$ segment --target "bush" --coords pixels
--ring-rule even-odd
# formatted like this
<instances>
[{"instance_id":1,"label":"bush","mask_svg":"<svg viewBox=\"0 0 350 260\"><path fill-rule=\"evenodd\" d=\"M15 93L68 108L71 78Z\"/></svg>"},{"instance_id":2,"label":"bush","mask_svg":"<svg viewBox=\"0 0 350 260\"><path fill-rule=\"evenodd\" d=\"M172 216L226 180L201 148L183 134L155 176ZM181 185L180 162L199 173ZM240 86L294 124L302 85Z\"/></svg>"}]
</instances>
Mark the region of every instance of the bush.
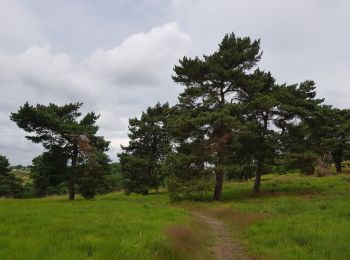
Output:
<instances>
[{"instance_id":1,"label":"bush","mask_svg":"<svg viewBox=\"0 0 350 260\"><path fill-rule=\"evenodd\" d=\"M245 181L250 179L254 177L255 176L256 166L253 164L248 164L246 163L241 165L235 164L234 164L226 166L224 172L225 170L226 175L229 180L236 180Z\"/></svg>"},{"instance_id":2,"label":"bush","mask_svg":"<svg viewBox=\"0 0 350 260\"><path fill-rule=\"evenodd\" d=\"M202 201L210 199L210 193L213 186L213 179L206 177L198 178L194 178L190 180L185 180L181 178L170 176L167 180L168 189L169 193L169 197L171 201L181 201L185 200Z\"/></svg>"},{"instance_id":3,"label":"bush","mask_svg":"<svg viewBox=\"0 0 350 260\"><path fill-rule=\"evenodd\" d=\"M213 182L212 171L210 168L204 168L204 164L196 156L177 153L179 154L170 154L163 164L162 171L168 175L167 179L167 183L170 201L193 200L206 200L210 197L210 193L213 186Z\"/></svg>"},{"instance_id":4,"label":"bush","mask_svg":"<svg viewBox=\"0 0 350 260\"><path fill-rule=\"evenodd\" d=\"M117 191L121 191L122 187L122 178L120 174L108 174L110 175L106 175L103 177L102 184L99 190L99 193L104 194L102 193L107 193Z\"/></svg>"},{"instance_id":5,"label":"bush","mask_svg":"<svg viewBox=\"0 0 350 260\"><path fill-rule=\"evenodd\" d=\"M94 153L91 153L84 164L79 166L78 170L79 174L79 178L77 183L78 185L78 190L84 198L89 199L94 199L96 194L106 193L104 191L105 176L110 173L109 158L103 153L98 151Z\"/></svg>"},{"instance_id":6,"label":"bush","mask_svg":"<svg viewBox=\"0 0 350 260\"><path fill-rule=\"evenodd\" d=\"M18 198L22 196L23 190L22 184L20 179L10 172L9 163L8 159L4 156L0 155L0 197L11 197Z\"/></svg>"}]
</instances>

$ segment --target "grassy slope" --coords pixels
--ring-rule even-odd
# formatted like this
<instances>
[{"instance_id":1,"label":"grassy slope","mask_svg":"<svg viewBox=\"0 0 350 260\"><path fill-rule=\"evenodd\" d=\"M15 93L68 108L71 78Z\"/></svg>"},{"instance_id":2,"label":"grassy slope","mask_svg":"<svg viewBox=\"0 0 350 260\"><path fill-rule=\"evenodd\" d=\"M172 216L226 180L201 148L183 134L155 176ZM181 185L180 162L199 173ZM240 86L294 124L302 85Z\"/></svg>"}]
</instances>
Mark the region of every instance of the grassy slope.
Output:
<instances>
[{"instance_id":1,"label":"grassy slope","mask_svg":"<svg viewBox=\"0 0 350 260\"><path fill-rule=\"evenodd\" d=\"M43 199L21 200L0 200L0 259L85 259L90 256L94 259L147 259L162 258L165 254L169 259L177 257L169 247L167 238L164 230L166 225L189 221L185 210L168 205L167 195L151 195L146 197L138 196L126 196L122 194L112 194L99 197L94 202L81 199L71 202L62 197Z\"/></svg>"},{"instance_id":2,"label":"grassy slope","mask_svg":"<svg viewBox=\"0 0 350 260\"><path fill-rule=\"evenodd\" d=\"M233 235L236 239L241 240L251 255L269 259L350 259L350 175L329 176L320 178L300 176L296 174L281 175L270 175L264 176L262 185L263 195L257 198L251 195L252 182L240 183L226 183L224 194L225 201L221 203L202 203L202 207L228 223L232 229Z\"/></svg>"}]
</instances>

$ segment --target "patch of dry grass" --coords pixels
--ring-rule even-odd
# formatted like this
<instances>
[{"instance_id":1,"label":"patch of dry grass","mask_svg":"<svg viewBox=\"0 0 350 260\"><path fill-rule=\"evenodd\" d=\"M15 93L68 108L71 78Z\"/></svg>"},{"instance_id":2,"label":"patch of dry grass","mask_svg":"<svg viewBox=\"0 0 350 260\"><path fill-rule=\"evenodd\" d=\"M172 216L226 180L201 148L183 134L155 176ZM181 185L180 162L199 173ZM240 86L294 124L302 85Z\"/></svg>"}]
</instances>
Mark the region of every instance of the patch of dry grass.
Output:
<instances>
[{"instance_id":1,"label":"patch of dry grass","mask_svg":"<svg viewBox=\"0 0 350 260\"><path fill-rule=\"evenodd\" d=\"M177 255L176 259L201 260L211 259L215 259L213 252L209 251L215 241L213 240L213 236L212 232L208 226L201 222L197 219L193 218L187 225L183 224L169 225L171 226L166 227L165 232L169 238L172 253L173 252L177 252Z\"/></svg>"}]
</instances>

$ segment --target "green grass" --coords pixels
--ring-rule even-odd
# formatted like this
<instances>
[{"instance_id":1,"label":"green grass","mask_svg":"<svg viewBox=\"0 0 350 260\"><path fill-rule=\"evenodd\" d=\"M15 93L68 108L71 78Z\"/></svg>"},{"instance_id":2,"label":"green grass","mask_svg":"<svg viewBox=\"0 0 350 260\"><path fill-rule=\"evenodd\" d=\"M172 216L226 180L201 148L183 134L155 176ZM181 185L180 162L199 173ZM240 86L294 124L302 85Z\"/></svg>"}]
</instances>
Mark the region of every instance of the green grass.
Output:
<instances>
[{"instance_id":1,"label":"green grass","mask_svg":"<svg viewBox=\"0 0 350 260\"><path fill-rule=\"evenodd\" d=\"M226 202L214 205L218 208L229 207L232 211L232 219L236 219L236 223L228 221L234 231L240 230L239 234L235 233L242 241L250 253L268 259L350 259L350 175L329 176L320 178L301 176L297 174L288 175L270 175L264 176L262 184L262 195L258 197L251 196L250 191L252 187L252 182L240 183L228 183L225 187L224 197ZM258 218L243 229L239 229L240 224L245 223L245 216L250 217L254 213ZM237 218L233 216L238 212L244 213Z\"/></svg>"},{"instance_id":2,"label":"green grass","mask_svg":"<svg viewBox=\"0 0 350 260\"><path fill-rule=\"evenodd\" d=\"M111 195L100 196L94 201L79 199L72 202L62 197L56 197L44 199L6 200L0 200L0 259L130 259L164 259L164 255L169 259L180 258L171 248L167 237L164 231L166 226L178 223L188 223L188 213L183 209L170 206L166 194L143 196L129 196L116 193Z\"/></svg>"},{"instance_id":3,"label":"green grass","mask_svg":"<svg viewBox=\"0 0 350 260\"><path fill-rule=\"evenodd\" d=\"M227 223L232 232L232 237L246 248L248 254L266 259L350 259L350 175L345 174L323 177L308 177L297 174L267 175L263 177L261 196L251 196L252 181L226 183L224 189L223 202L190 202L170 204L166 193L154 194L146 196L127 195L116 193L97 197L94 201L79 199L72 202L63 197L54 197L42 199L0 200L0 259L213 259L208 250L213 242L212 235L205 225L191 219L186 207L196 207L220 218Z\"/></svg>"}]
</instances>

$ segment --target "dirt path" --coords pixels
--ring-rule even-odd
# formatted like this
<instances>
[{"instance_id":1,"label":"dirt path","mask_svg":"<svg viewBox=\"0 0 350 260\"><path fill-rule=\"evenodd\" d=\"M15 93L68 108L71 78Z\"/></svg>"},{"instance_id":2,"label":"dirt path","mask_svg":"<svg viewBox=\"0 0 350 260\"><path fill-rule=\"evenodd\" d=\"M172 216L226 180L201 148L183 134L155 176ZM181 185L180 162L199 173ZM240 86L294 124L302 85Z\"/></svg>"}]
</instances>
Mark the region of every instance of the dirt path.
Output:
<instances>
[{"instance_id":1,"label":"dirt path","mask_svg":"<svg viewBox=\"0 0 350 260\"><path fill-rule=\"evenodd\" d=\"M241 247L233 242L230 234L227 229L226 225L220 220L201 212L191 210L192 214L197 217L203 222L207 224L212 230L215 237L215 243L212 248L213 252L214 252L218 259L232 260L233 259L242 259L243 251Z\"/></svg>"}]
</instances>

